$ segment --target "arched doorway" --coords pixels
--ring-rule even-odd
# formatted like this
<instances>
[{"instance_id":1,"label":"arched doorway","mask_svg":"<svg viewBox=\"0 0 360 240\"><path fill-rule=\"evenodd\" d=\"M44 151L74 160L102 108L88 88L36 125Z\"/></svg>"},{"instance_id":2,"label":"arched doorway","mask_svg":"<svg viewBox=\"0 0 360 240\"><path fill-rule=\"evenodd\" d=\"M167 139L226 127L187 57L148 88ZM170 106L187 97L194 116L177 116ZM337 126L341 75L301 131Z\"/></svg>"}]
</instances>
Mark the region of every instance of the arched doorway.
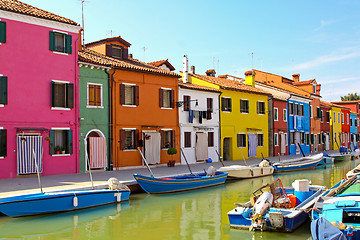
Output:
<instances>
[{"instance_id":1,"label":"arched doorway","mask_svg":"<svg viewBox=\"0 0 360 240\"><path fill-rule=\"evenodd\" d=\"M87 172L90 166L91 168L92 169L101 169L105 170L108 164L107 153L107 145L105 136L100 130L96 129L91 129L86 135L85 140L84 138L85 154L85 162L86 170Z\"/></svg>"}]
</instances>

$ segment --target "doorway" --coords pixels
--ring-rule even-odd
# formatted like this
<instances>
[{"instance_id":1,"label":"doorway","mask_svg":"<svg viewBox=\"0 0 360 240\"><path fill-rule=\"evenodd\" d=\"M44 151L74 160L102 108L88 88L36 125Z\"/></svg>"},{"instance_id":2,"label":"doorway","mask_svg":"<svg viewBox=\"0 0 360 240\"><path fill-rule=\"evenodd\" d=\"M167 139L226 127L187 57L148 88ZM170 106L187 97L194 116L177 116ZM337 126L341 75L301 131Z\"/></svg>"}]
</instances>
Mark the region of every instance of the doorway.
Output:
<instances>
[{"instance_id":1,"label":"doorway","mask_svg":"<svg viewBox=\"0 0 360 240\"><path fill-rule=\"evenodd\" d=\"M224 138L223 143L223 160L230 160L230 148L231 138Z\"/></svg>"},{"instance_id":2,"label":"doorway","mask_svg":"<svg viewBox=\"0 0 360 240\"><path fill-rule=\"evenodd\" d=\"M43 149L43 140L42 136L38 135L17 135L17 172L19 175L24 174L33 174L38 172L41 173L43 164L42 165Z\"/></svg>"},{"instance_id":3,"label":"doorway","mask_svg":"<svg viewBox=\"0 0 360 240\"><path fill-rule=\"evenodd\" d=\"M208 159L208 138L206 133L202 132L197 132L196 135L196 142L195 149L196 161L203 161Z\"/></svg>"},{"instance_id":4,"label":"doorway","mask_svg":"<svg viewBox=\"0 0 360 240\"><path fill-rule=\"evenodd\" d=\"M295 140L296 150L296 154L300 154L300 147L299 147L301 140L300 132L295 132Z\"/></svg>"},{"instance_id":5,"label":"doorway","mask_svg":"<svg viewBox=\"0 0 360 240\"><path fill-rule=\"evenodd\" d=\"M143 138L145 142L144 147L145 157L149 164L159 164L160 162L161 138L161 136L159 132L147 132L143 133Z\"/></svg>"},{"instance_id":6,"label":"doorway","mask_svg":"<svg viewBox=\"0 0 360 240\"><path fill-rule=\"evenodd\" d=\"M280 133L280 153L281 155L285 155L286 153L286 140L285 135L284 133Z\"/></svg>"},{"instance_id":7,"label":"doorway","mask_svg":"<svg viewBox=\"0 0 360 240\"><path fill-rule=\"evenodd\" d=\"M106 139L102 132L94 129L95 130L90 130L86 136L85 141L85 148L86 152L85 157L86 167L87 171L90 167L90 169L106 169L107 165L107 148ZM89 165L90 162L90 166Z\"/></svg>"}]
</instances>

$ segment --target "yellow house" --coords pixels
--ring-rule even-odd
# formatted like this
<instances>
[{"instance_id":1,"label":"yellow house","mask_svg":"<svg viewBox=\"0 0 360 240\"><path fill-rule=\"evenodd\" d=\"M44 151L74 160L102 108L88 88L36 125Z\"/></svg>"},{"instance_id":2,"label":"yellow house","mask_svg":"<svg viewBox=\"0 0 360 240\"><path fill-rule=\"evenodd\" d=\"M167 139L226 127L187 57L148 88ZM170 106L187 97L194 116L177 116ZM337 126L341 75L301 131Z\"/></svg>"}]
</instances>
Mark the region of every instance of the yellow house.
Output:
<instances>
[{"instance_id":1,"label":"yellow house","mask_svg":"<svg viewBox=\"0 0 360 240\"><path fill-rule=\"evenodd\" d=\"M220 96L220 126L221 154L225 160L237 160L246 159L250 157L267 157L269 153L268 128L268 98L270 94L263 91L237 81L223 78L215 77L215 71L208 70L206 75L201 75L189 73L188 81L194 84L220 89L222 93Z\"/></svg>"},{"instance_id":2,"label":"yellow house","mask_svg":"<svg viewBox=\"0 0 360 240\"><path fill-rule=\"evenodd\" d=\"M333 148L333 150L338 150L340 145L339 140L339 136L342 131L341 116L341 108L333 104L330 110L330 127L331 137L331 141Z\"/></svg>"}]
</instances>

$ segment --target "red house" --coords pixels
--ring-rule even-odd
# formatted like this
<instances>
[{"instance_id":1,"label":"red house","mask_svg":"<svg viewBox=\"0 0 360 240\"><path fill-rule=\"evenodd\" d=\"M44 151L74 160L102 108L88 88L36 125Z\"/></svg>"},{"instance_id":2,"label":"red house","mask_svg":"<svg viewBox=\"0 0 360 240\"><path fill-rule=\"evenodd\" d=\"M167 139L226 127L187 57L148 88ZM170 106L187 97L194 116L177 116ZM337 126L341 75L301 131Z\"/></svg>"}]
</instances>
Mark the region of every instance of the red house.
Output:
<instances>
[{"instance_id":1,"label":"red house","mask_svg":"<svg viewBox=\"0 0 360 240\"><path fill-rule=\"evenodd\" d=\"M330 135L331 137L330 130L330 114L331 104L327 102L321 101L320 102L320 106L322 114L321 121L321 131L322 143L323 144L319 145L319 151L324 151L332 149Z\"/></svg>"},{"instance_id":2,"label":"red house","mask_svg":"<svg viewBox=\"0 0 360 240\"><path fill-rule=\"evenodd\" d=\"M285 99L275 98L274 96L273 101L273 124L274 138L274 142L273 146L274 156L285 155L289 154L288 153L287 130L287 121L288 117L287 110L287 102Z\"/></svg>"}]
</instances>

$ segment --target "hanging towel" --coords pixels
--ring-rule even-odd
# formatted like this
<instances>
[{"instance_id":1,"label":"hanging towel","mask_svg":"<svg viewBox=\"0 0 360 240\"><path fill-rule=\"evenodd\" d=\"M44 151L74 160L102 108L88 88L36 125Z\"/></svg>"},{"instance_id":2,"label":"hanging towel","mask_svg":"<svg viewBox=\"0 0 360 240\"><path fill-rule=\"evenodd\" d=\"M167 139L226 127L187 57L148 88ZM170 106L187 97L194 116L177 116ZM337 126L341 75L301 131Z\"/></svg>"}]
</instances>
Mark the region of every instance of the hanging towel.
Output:
<instances>
[{"instance_id":1,"label":"hanging towel","mask_svg":"<svg viewBox=\"0 0 360 240\"><path fill-rule=\"evenodd\" d=\"M293 124L294 126L293 125L294 129L297 129L297 119L295 115L293 118L294 120Z\"/></svg>"},{"instance_id":2,"label":"hanging towel","mask_svg":"<svg viewBox=\"0 0 360 240\"><path fill-rule=\"evenodd\" d=\"M257 135L253 133L248 133L248 156L251 157L256 157L257 153L256 155L257 145Z\"/></svg>"},{"instance_id":3,"label":"hanging towel","mask_svg":"<svg viewBox=\"0 0 360 240\"><path fill-rule=\"evenodd\" d=\"M296 116L297 121L296 119L297 126L296 129L302 129L302 117L298 116Z\"/></svg>"},{"instance_id":4,"label":"hanging towel","mask_svg":"<svg viewBox=\"0 0 360 240\"><path fill-rule=\"evenodd\" d=\"M203 118L202 112L199 112L199 123L202 124L202 116Z\"/></svg>"},{"instance_id":5,"label":"hanging towel","mask_svg":"<svg viewBox=\"0 0 360 240\"><path fill-rule=\"evenodd\" d=\"M40 174L42 171L43 143L42 136L17 136L17 174L28 174L37 173L37 170L35 160L38 165ZM33 153L35 151L35 159Z\"/></svg>"},{"instance_id":6,"label":"hanging towel","mask_svg":"<svg viewBox=\"0 0 360 240\"><path fill-rule=\"evenodd\" d=\"M194 110L190 110L188 111L189 115L189 123L193 123L194 115Z\"/></svg>"},{"instance_id":7,"label":"hanging towel","mask_svg":"<svg viewBox=\"0 0 360 240\"><path fill-rule=\"evenodd\" d=\"M89 152L90 166L92 169L95 168L106 168L107 164L107 154L106 139L102 137L89 137Z\"/></svg>"}]
</instances>

